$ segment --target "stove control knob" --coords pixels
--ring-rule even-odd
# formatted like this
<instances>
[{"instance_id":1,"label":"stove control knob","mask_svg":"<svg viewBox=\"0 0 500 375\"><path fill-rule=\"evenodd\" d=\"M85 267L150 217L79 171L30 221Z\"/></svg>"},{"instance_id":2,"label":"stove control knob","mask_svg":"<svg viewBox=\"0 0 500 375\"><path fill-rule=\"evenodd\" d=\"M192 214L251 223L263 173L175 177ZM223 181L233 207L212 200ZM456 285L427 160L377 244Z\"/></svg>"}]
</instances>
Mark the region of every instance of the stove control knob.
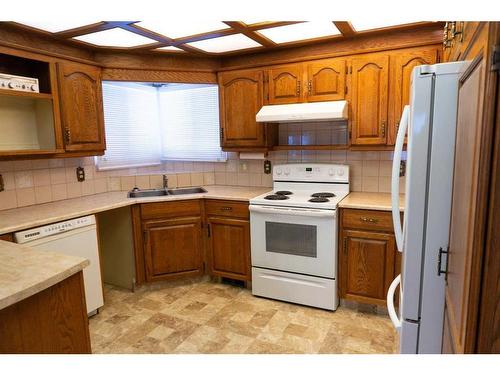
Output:
<instances>
[{"instance_id":1,"label":"stove control knob","mask_svg":"<svg viewBox=\"0 0 500 375\"><path fill-rule=\"evenodd\" d=\"M284 174L288 176L290 173L290 169L288 168L286 168Z\"/></svg>"},{"instance_id":2,"label":"stove control knob","mask_svg":"<svg viewBox=\"0 0 500 375\"><path fill-rule=\"evenodd\" d=\"M332 168L331 167L328 171L329 176L333 176L335 173L334 169Z\"/></svg>"},{"instance_id":3,"label":"stove control knob","mask_svg":"<svg viewBox=\"0 0 500 375\"><path fill-rule=\"evenodd\" d=\"M337 173L339 176L343 176L344 174L344 170L343 169L339 169L337 172Z\"/></svg>"},{"instance_id":4,"label":"stove control knob","mask_svg":"<svg viewBox=\"0 0 500 375\"><path fill-rule=\"evenodd\" d=\"M276 173L277 175L281 175L282 173L282 169L281 168L277 168L276 171Z\"/></svg>"},{"instance_id":5,"label":"stove control knob","mask_svg":"<svg viewBox=\"0 0 500 375\"><path fill-rule=\"evenodd\" d=\"M11 81L8 85L9 88L13 89L14 87L14 85Z\"/></svg>"}]
</instances>

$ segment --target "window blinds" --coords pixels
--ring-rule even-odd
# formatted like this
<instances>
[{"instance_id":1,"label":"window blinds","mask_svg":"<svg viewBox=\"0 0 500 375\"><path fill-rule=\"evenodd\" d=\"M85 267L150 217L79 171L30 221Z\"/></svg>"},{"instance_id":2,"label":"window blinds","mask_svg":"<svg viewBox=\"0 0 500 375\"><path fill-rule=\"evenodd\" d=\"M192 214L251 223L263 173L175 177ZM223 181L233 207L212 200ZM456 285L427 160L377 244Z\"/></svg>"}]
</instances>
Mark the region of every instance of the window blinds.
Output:
<instances>
[{"instance_id":1,"label":"window blinds","mask_svg":"<svg viewBox=\"0 0 500 375\"><path fill-rule=\"evenodd\" d=\"M157 90L153 87L139 84L123 83L115 83L103 82L103 97L106 143L106 150L104 155L96 158L96 164L99 170L142 166L160 164L161 143L158 136L159 130L159 122L157 100Z\"/></svg>"},{"instance_id":2,"label":"window blinds","mask_svg":"<svg viewBox=\"0 0 500 375\"><path fill-rule=\"evenodd\" d=\"M107 149L104 156L95 158L98 169L114 169L158 164L163 160L218 161L226 161L226 153L221 150L219 140L220 135L218 97L218 85L198 84L166 84L156 85L136 83L103 82L103 91L104 111Z\"/></svg>"},{"instance_id":3,"label":"window blinds","mask_svg":"<svg viewBox=\"0 0 500 375\"><path fill-rule=\"evenodd\" d=\"M219 106L218 99L218 87L214 85L186 84L170 84L159 89L160 111L160 119L162 130L162 155L165 160L218 161L226 161L226 154L220 148Z\"/></svg>"}]
</instances>

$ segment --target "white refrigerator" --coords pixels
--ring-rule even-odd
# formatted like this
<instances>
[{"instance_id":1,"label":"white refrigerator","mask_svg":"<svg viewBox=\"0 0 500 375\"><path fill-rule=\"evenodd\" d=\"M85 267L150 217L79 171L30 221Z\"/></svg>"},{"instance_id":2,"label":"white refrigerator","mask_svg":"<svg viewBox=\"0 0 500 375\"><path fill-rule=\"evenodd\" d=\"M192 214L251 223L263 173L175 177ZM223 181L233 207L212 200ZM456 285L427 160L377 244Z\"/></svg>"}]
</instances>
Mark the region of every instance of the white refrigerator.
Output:
<instances>
[{"instance_id":1,"label":"white refrigerator","mask_svg":"<svg viewBox=\"0 0 500 375\"><path fill-rule=\"evenodd\" d=\"M392 209L394 228L398 251L402 252L402 266L401 273L392 283L388 291L387 304L389 315L400 335L400 352L405 354L426 353L441 353L444 311L446 254L448 246L452 192L457 107L459 78L465 67L464 61L439 64L418 66L413 69L411 80L410 105L404 108L397 137L393 161L392 182ZM405 200L403 225L401 225L399 206L399 179L400 165L406 130L407 132L407 158ZM400 287L400 305L398 313L394 305L394 293Z\"/></svg>"}]
</instances>

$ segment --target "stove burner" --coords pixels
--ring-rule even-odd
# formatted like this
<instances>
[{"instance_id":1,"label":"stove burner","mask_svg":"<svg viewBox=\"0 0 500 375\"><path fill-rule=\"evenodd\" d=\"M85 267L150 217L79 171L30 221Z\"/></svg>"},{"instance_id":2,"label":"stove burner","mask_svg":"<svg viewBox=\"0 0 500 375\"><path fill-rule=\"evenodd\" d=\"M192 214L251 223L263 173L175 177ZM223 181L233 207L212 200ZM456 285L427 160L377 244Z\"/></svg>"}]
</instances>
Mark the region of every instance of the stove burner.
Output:
<instances>
[{"instance_id":1,"label":"stove burner","mask_svg":"<svg viewBox=\"0 0 500 375\"><path fill-rule=\"evenodd\" d=\"M268 195L264 197L264 199L269 200L284 200L289 199L289 197L285 195L277 194L271 194L273 195Z\"/></svg>"},{"instance_id":2,"label":"stove burner","mask_svg":"<svg viewBox=\"0 0 500 375\"><path fill-rule=\"evenodd\" d=\"M329 202L329 199L328 199L324 197L315 197L310 199L309 198L309 202L316 203L322 203Z\"/></svg>"},{"instance_id":3,"label":"stove burner","mask_svg":"<svg viewBox=\"0 0 500 375\"><path fill-rule=\"evenodd\" d=\"M281 195L283 195L288 196L286 195L290 195L294 194L290 191L278 191L274 194Z\"/></svg>"},{"instance_id":4,"label":"stove burner","mask_svg":"<svg viewBox=\"0 0 500 375\"><path fill-rule=\"evenodd\" d=\"M330 198L335 197L335 194L327 192L318 192L320 193L315 193L311 195L311 197L320 198Z\"/></svg>"}]
</instances>

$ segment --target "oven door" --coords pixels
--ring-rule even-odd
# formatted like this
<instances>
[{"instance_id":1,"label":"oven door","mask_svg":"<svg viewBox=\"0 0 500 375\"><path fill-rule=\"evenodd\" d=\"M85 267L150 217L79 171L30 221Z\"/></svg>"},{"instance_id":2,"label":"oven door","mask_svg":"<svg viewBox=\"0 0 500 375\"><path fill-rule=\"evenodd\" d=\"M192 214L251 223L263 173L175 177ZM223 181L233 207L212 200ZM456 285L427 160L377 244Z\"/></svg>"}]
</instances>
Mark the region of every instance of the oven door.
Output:
<instances>
[{"instance_id":1,"label":"oven door","mask_svg":"<svg viewBox=\"0 0 500 375\"><path fill-rule=\"evenodd\" d=\"M336 215L334 210L295 208L250 205L251 237L251 246L252 266L331 278L336 278L337 262L337 236Z\"/></svg>"}]
</instances>

